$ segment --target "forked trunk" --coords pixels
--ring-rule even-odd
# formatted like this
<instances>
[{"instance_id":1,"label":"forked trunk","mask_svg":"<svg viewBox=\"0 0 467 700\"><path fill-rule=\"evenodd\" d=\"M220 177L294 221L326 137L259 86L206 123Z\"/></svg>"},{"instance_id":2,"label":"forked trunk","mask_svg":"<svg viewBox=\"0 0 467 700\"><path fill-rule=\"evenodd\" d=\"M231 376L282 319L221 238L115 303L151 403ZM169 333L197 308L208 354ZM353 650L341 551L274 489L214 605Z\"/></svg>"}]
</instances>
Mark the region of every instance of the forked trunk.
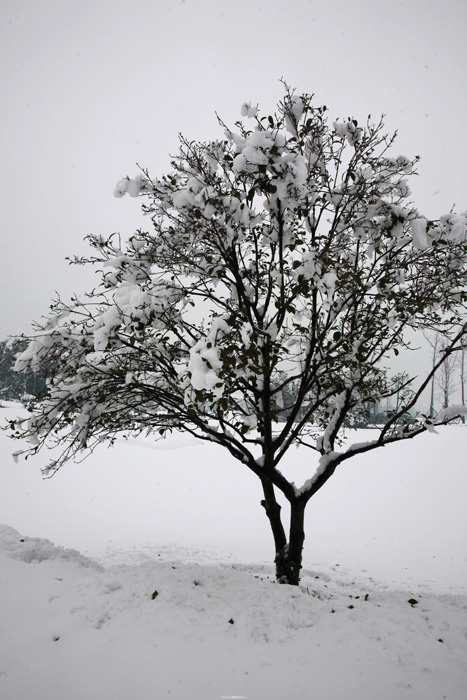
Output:
<instances>
[{"instance_id":1,"label":"forked trunk","mask_svg":"<svg viewBox=\"0 0 467 700\"><path fill-rule=\"evenodd\" d=\"M302 555L305 536L304 529L304 521L305 503L301 501L294 501L291 505L290 530L288 542L281 519L281 507L275 498L274 487L268 480L264 479L262 483L265 498L261 503L264 507L271 526L275 545L275 552L276 578L278 582L298 586L300 578L300 571L302 567Z\"/></svg>"},{"instance_id":2,"label":"forked trunk","mask_svg":"<svg viewBox=\"0 0 467 700\"><path fill-rule=\"evenodd\" d=\"M291 503L291 511L289 540L280 552L276 550L276 578L278 582L293 585L299 585L302 562L303 548L305 536L304 529L304 523L305 503L301 502Z\"/></svg>"}]
</instances>

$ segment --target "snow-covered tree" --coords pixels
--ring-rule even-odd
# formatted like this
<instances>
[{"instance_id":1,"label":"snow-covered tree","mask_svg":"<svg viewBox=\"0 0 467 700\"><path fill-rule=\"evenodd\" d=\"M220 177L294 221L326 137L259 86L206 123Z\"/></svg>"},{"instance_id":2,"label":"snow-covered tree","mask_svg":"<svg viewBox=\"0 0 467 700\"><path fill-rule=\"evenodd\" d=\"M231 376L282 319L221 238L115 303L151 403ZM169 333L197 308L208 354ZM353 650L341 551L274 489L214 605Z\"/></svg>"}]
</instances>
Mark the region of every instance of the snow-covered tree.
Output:
<instances>
[{"instance_id":1,"label":"snow-covered tree","mask_svg":"<svg viewBox=\"0 0 467 700\"><path fill-rule=\"evenodd\" d=\"M30 438L32 454L51 442L62 448L46 473L53 474L69 459L92 450L103 441L113 442L117 434L159 436L178 430L220 445L260 480L264 494L262 502L274 536L277 580L297 585L301 569L305 506L343 462L359 454L415 436L460 414L462 406L443 411L434 421L410 412L435 372L460 345L466 332L467 272L466 214L449 214L436 221L426 219L412 206L407 182L417 160L392 154L395 136L385 135L383 122L360 124L352 118L328 122L326 106L315 106L312 97L287 89L275 113L265 117L250 103L242 105L242 120L229 129L223 122L220 139L206 144L182 139L170 173L155 180L146 171L117 183L115 196L141 196L149 230L136 232L124 245L117 234L107 238L91 235L92 257L75 261L102 267L101 285L83 298L66 303L59 298L17 362L18 371L51 366L47 398L33 402L29 419L14 424L15 436ZM405 329L422 329L443 334L443 350L425 376L404 383L404 399L369 443L341 443L342 428L356 406L402 396L400 381L389 378L384 365L406 348ZM303 484L296 484L281 473L281 461L294 444L310 449L310 475ZM282 522L278 491L290 503L290 524L287 532Z\"/></svg>"}]
</instances>

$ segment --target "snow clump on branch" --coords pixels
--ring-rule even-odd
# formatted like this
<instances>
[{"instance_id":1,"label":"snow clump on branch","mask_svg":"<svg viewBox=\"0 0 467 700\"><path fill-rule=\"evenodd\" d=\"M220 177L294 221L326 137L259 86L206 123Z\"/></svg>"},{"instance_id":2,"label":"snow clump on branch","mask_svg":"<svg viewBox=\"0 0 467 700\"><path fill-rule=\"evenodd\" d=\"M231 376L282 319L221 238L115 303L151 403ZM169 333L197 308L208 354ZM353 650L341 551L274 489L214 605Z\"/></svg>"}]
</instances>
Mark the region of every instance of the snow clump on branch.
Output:
<instances>
[{"instance_id":1,"label":"snow clump on branch","mask_svg":"<svg viewBox=\"0 0 467 700\"><path fill-rule=\"evenodd\" d=\"M150 191L150 184L147 178L143 174L138 174L133 180L128 177L124 178L118 181L114 189L113 193L115 197L120 198L127 194L131 197L135 198L142 194Z\"/></svg>"}]
</instances>

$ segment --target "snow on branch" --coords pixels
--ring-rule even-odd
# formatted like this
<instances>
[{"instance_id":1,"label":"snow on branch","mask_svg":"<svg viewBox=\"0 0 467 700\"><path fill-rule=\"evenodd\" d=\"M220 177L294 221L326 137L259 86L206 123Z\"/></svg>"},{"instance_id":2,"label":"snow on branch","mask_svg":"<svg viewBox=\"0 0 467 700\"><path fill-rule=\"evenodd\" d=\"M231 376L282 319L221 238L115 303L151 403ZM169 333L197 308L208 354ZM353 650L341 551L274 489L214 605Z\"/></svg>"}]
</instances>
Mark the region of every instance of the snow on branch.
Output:
<instances>
[{"instance_id":1,"label":"snow on branch","mask_svg":"<svg viewBox=\"0 0 467 700\"><path fill-rule=\"evenodd\" d=\"M451 405L451 406L444 408L438 413L433 421L433 425L440 425L445 424L455 419L463 416L467 416L467 407L462 405Z\"/></svg>"}]
</instances>

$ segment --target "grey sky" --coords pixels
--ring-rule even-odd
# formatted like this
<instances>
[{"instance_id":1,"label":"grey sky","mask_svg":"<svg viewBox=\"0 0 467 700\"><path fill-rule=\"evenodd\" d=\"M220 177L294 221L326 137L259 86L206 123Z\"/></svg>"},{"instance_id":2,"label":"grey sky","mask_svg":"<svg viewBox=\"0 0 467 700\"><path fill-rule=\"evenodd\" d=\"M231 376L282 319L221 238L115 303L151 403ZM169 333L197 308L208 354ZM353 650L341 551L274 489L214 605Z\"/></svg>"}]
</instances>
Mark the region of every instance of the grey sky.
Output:
<instances>
[{"instance_id":1,"label":"grey sky","mask_svg":"<svg viewBox=\"0 0 467 700\"><path fill-rule=\"evenodd\" d=\"M327 104L332 118L352 115L363 120L370 113L376 117L385 112L388 130L399 129L398 153L421 156L420 177L411 183L415 204L431 218L447 212L454 203L460 211L467 207L466 177L467 143L464 130L467 119L465 36L467 5L464 0L382 2L378 0L337 0L333 2L253 0L128 1L0 0L2 80L1 139L0 338L30 330L30 322L45 313L56 289L66 297L73 291L83 292L94 282L93 274L67 265L65 256L87 251L81 239L90 232L131 234L142 222L137 199L116 200L111 194L117 179L137 173L136 162L148 167L153 174L160 174L168 167L168 153L176 150L178 131L195 140L219 137L215 111L229 124L240 117L240 104L249 99L271 112L281 95L280 76L301 91L315 92L317 102Z\"/></svg>"}]
</instances>

